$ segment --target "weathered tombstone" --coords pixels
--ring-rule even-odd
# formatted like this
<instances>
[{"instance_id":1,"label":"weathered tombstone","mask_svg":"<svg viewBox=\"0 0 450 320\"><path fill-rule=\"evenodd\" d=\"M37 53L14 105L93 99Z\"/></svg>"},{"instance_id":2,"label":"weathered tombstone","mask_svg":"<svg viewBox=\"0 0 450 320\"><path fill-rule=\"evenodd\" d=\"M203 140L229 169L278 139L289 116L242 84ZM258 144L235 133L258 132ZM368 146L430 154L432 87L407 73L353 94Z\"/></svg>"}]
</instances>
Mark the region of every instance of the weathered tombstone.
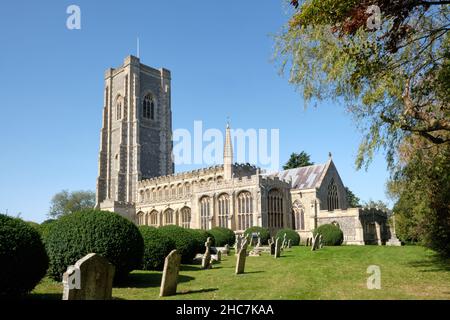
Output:
<instances>
[{"instance_id":1,"label":"weathered tombstone","mask_svg":"<svg viewBox=\"0 0 450 320\"><path fill-rule=\"evenodd\" d=\"M202 264L202 269L210 269L211 267L211 245L212 241L210 237L208 237L206 242L205 243L205 249L206 247L205 254L203 255Z\"/></svg>"},{"instance_id":2,"label":"weathered tombstone","mask_svg":"<svg viewBox=\"0 0 450 320\"><path fill-rule=\"evenodd\" d=\"M247 251L247 240L245 240L243 245L239 251L237 256L237 260L235 273L237 274L241 274L244 273L246 258L247 254L246 249Z\"/></svg>"},{"instance_id":3,"label":"weathered tombstone","mask_svg":"<svg viewBox=\"0 0 450 320\"><path fill-rule=\"evenodd\" d=\"M257 247L261 247L261 239L260 235L258 235L257 242L256 248Z\"/></svg>"},{"instance_id":4,"label":"weathered tombstone","mask_svg":"<svg viewBox=\"0 0 450 320\"><path fill-rule=\"evenodd\" d=\"M270 253L271 255L275 255L275 242L273 240L269 240Z\"/></svg>"},{"instance_id":5,"label":"weathered tombstone","mask_svg":"<svg viewBox=\"0 0 450 320\"><path fill-rule=\"evenodd\" d=\"M323 239L321 234L319 237L319 242L318 247L320 250L323 246Z\"/></svg>"},{"instance_id":6,"label":"weathered tombstone","mask_svg":"<svg viewBox=\"0 0 450 320\"><path fill-rule=\"evenodd\" d=\"M289 239L288 242L288 248L291 248L292 247L291 243L291 239Z\"/></svg>"},{"instance_id":7,"label":"weathered tombstone","mask_svg":"<svg viewBox=\"0 0 450 320\"><path fill-rule=\"evenodd\" d=\"M242 245L242 239L240 235L236 235L235 248L235 252L236 256L238 254L240 249Z\"/></svg>"},{"instance_id":8,"label":"weathered tombstone","mask_svg":"<svg viewBox=\"0 0 450 320\"><path fill-rule=\"evenodd\" d=\"M220 262L222 257L222 251L218 250L216 254L211 255L211 261L215 261Z\"/></svg>"},{"instance_id":9,"label":"weathered tombstone","mask_svg":"<svg viewBox=\"0 0 450 320\"><path fill-rule=\"evenodd\" d=\"M224 247L225 251L223 253L227 256L228 256L230 251L230 247L227 243Z\"/></svg>"},{"instance_id":10,"label":"weathered tombstone","mask_svg":"<svg viewBox=\"0 0 450 320\"><path fill-rule=\"evenodd\" d=\"M316 234L313 239L312 241L311 250L311 251L315 251L317 248L319 234Z\"/></svg>"},{"instance_id":11,"label":"weathered tombstone","mask_svg":"<svg viewBox=\"0 0 450 320\"><path fill-rule=\"evenodd\" d=\"M287 236L285 232L283 238L282 247L283 249L287 247L287 240L286 238Z\"/></svg>"},{"instance_id":12,"label":"weathered tombstone","mask_svg":"<svg viewBox=\"0 0 450 320\"><path fill-rule=\"evenodd\" d=\"M280 238L277 238L275 244L275 258L279 258L280 257L281 249L281 243L279 239Z\"/></svg>"},{"instance_id":13,"label":"weathered tombstone","mask_svg":"<svg viewBox=\"0 0 450 320\"><path fill-rule=\"evenodd\" d=\"M112 298L112 285L115 271L115 267L105 258L95 253L90 253L76 262L74 266L69 266L67 271L63 275L63 300L108 300Z\"/></svg>"},{"instance_id":14,"label":"weathered tombstone","mask_svg":"<svg viewBox=\"0 0 450 320\"><path fill-rule=\"evenodd\" d=\"M164 266L162 279L161 283L160 294L161 297L168 296L176 294L178 276L181 260L181 255L176 251L178 250L174 250L169 253L169 255L165 258L165 262Z\"/></svg>"}]
</instances>

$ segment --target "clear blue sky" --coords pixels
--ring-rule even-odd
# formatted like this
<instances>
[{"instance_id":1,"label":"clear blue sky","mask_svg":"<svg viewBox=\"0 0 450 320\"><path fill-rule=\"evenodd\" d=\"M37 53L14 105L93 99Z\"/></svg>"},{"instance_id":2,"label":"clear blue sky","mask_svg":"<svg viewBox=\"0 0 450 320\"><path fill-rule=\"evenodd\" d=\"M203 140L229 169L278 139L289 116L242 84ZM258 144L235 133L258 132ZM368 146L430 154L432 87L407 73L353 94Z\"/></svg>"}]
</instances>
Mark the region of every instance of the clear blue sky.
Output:
<instances>
[{"instance_id":1,"label":"clear blue sky","mask_svg":"<svg viewBox=\"0 0 450 320\"><path fill-rule=\"evenodd\" d=\"M0 212L7 210L14 215L20 212L22 218L39 222L45 220L52 195L63 189L75 190L88 189L95 190L99 137L102 109L103 75L107 68L120 66L125 56L136 53L136 37L141 39L141 62L156 67L164 67L172 71L172 93L173 127L192 129L194 120L202 120L205 128L223 128L227 117L231 116L233 127L246 128L280 128L280 159L283 164L291 152L308 151L315 163L326 162L329 150L343 180L362 200L375 199L386 200L385 183L388 176L383 156L378 154L368 172L355 170L354 161L361 135L342 106L329 102L304 111L302 96L278 72L276 65L271 62L274 44L271 35L278 32L287 20L285 1L252 1L248 0L218 1L205 0L187 1L178 0L166 1L96 1L78 0L28 1L16 0L3 3L0 15L0 65L2 72L0 79L1 100L0 105ZM71 3L81 7L81 30L67 30L66 25L66 9ZM178 166L177 171L191 169Z\"/></svg>"}]
</instances>

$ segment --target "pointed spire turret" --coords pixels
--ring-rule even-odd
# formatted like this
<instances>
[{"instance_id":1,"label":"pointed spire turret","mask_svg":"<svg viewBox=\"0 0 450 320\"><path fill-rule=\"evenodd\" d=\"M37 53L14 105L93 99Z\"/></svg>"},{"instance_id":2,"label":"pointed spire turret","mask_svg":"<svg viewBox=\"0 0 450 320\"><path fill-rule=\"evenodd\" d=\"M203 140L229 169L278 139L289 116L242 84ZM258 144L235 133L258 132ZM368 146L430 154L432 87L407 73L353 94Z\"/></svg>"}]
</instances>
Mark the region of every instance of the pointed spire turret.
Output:
<instances>
[{"instance_id":1,"label":"pointed spire turret","mask_svg":"<svg viewBox=\"0 0 450 320\"><path fill-rule=\"evenodd\" d=\"M233 173L233 150L231 137L229 120L227 122L226 133L225 137L224 150L224 179L228 180L232 179Z\"/></svg>"}]
</instances>

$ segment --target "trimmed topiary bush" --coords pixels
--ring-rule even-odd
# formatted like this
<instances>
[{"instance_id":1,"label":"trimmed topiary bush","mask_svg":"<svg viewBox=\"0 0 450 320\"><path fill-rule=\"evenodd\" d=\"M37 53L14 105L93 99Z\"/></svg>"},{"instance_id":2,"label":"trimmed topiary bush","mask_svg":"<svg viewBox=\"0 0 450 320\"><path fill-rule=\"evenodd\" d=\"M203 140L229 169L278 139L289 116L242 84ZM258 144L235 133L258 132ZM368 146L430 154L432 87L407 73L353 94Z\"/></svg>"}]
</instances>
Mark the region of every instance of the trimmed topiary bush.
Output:
<instances>
[{"instance_id":1,"label":"trimmed topiary bush","mask_svg":"<svg viewBox=\"0 0 450 320\"><path fill-rule=\"evenodd\" d=\"M295 231L291 229L282 229L277 232L275 239L278 237L279 237L281 241L283 240L284 236L285 233L287 241L291 240L291 245L296 246L298 246L300 243L300 238L299 234Z\"/></svg>"},{"instance_id":2,"label":"trimmed topiary bush","mask_svg":"<svg viewBox=\"0 0 450 320\"><path fill-rule=\"evenodd\" d=\"M144 270L162 270L164 265L165 259L170 252L176 248L175 242L160 230L156 228L147 226L140 226L139 229L143 238L144 242L144 247L143 266L142 266Z\"/></svg>"},{"instance_id":3,"label":"trimmed topiary bush","mask_svg":"<svg viewBox=\"0 0 450 320\"><path fill-rule=\"evenodd\" d=\"M322 235L322 241L324 245L333 246L337 246L342 244L343 240L343 233L341 229L337 226L333 224L325 224L316 228L313 232L314 237L317 233L321 235Z\"/></svg>"},{"instance_id":4,"label":"trimmed topiary bush","mask_svg":"<svg viewBox=\"0 0 450 320\"><path fill-rule=\"evenodd\" d=\"M49 275L56 280L60 281L64 273L69 265L73 265L79 259L90 253L96 253L104 257L115 266L115 280L123 280L132 270L141 268L142 263L144 244L143 239L136 225L127 219L118 214L112 212L90 209L62 216L56 222L52 223L45 240L45 244L50 261Z\"/></svg>"},{"instance_id":5,"label":"trimmed topiary bush","mask_svg":"<svg viewBox=\"0 0 450 320\"><path fill-rule=\"evenodd\" d=\"M230 247L234 245L235 239L235 234L231 229L220 227L215 227L208 231L214 236L215 240L215 246L220 247L224 247L227 243Z\"/></svg>"},{"instance_id":6,"label":"trimmed topiary bush","mask_svg":"<svg viewBox=\"0 0 450 320\"><path fill-rule=\"evenodd\" d=\"M192 262L197 252L198 246L198 241L196 237L193 232L178 226L174 225L169 225L167 226L160 227L160 230L171 239L175 242L176 248L182 257L181 262L187 264Z\"/></svg>"},{"instance_id":7,"label":"trimmed topiary bush","mask_svg":"<svg viewBox=\"0 0 450 320\"><path fill-rule=\"evenodd\" d=\"M204 253L205 251L205 241L206 243L208 237L210 237L212 242L211 241L211 246L215 246L215 238L213 234L208 231L200 229L185 229L189 232L191 232L194 237L196 241L196 253Z\"/></svg>"},{"instance_id":8,"label":"trimmed topiary bush","mask_svg":"<svg viewBox=\"0 0 450 320\"><path fill-rule=\"evenodd\" d=\"M0 297L15 297L20 296L29 292L34 288L45 275L48 267L48 259L44 245L38 232L31 226L25 222L19 219L0 214Z\"/></svg>"},{"instance_id":9,"label":"trimmed topiary bush","mask_svg":"<svg viewBox=\"0 0 450 320\"><path fill-rule=\"evenodd\" d=\"M247 236L251 235L253 233L260 233L261 240L261 244L267 244L270 237L270 234L268 229L262 227L254 226L255 227L251 227L246 230L245 229L244 235Z\"/></svg>"}]
</instances>

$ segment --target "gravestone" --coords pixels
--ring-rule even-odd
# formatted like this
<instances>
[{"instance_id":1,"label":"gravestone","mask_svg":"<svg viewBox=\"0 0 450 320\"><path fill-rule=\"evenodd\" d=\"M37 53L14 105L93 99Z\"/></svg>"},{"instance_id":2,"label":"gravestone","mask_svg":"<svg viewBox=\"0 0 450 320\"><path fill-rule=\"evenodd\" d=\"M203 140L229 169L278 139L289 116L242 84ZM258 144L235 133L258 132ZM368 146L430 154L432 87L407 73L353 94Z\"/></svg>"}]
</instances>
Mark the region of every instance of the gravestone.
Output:
<instances>
[{"instance_id":1,"label":"gravestone","mask_svg":"<svg viewBox=\"0 0 450 320\"><path fill-rule=\"evenodd\" d=\"M282 247L283 249L287 247L287 240L286 238L287 236L285 232L283 238Z\"/></svg>"},{"instance_id":2,"label":"gravestone","mask_svg":"<svg viewBox=\"0 0 450 320\"><path fill-rule=\"evenodd\" d=\"M235 246L235 254L237 255L241 247L242 243L242 239L240 235L236 235Z\"/></svg>"},{"instance_id":3,"label":"gravestone","mask_svg":"<svg viewBox=\"0 0 450 320\"><path fill-rule=\"evenodd\" d=\"M270 253L271 255L275 255L275 242L273 240L269 240Z\"/></svg>"},{"instance_id":4,"label":"gravestone","mask_svg":"<svg viewBox=\"0 0 450 320\"><path fill-rule=\"evenodd\" d=\"M256 248L257 247L261 247L261 239L260 235L258 235L257 242Z\"/></svg>"},{"instance_id":5,"label":"gravestone","mask_svg":"<svg viewBox=\"0 0 450 320\"><path fill-rule=\"evenodd\" d=\"M323 239L321 234L319 237L319 242L318 247L320 250L323 246Z\"/></svg>"},{"instance_id":6,"label":"gravestone","mask_svg":"<svg viewBox=\"0 0 450 320\"><path fill-rule=\"evenodd\" d=\"M115 271L115 267L105 258L95 253L90 253L76 262L74 266L69 266L67 270L63 275L63 300L108 300L112 298L112 285Z\"/></svg>"},{"instance_id":7,"label":"gravestone","mask_svg":"<svg viewBox=\"0 0 450 320\"><path fill-rule=\"evenodd\" d=\"M312 241L311 250L311 251L315 251L317 248L319 234L316 234L313 239Z\"/></svg>"},{"instance_id":8,"label":"gravestone","mask_svg":"<svg viewBox=\"0 0 450 320\"><path fill-rule=\"evenodd\" d=\"M279 239L280 238L277 238L275 244L275 258L279 258L280 257L281 249L281 243Z\"/></svg>"},{"instance_id":9,"label":"gravestone","mask_svg":"<svg viewBox=\"0 0 450 320\"><path fill-rule=\"evenodd\" d=\"M210 269L211 267L211 245L212 241L210 237L208 237L206 242L205 243L205 249L206 247L205 254L203 255L202 264L202 268L205 269Z\"/></svg>"},{"instance_id":10,"label":"gravestone","mask_svg":"<svg viewBox=\"0 0 450 320\"><path fill-rule=\"evenodd\" d=\"M291 239L289 239L288 242L288 248L291 248L292 247L291 243Z\"/></svg>"},{"instance_id":11,"label":"gravestone","mask_svg":"<svg viewBox=\"0 0 450 320\"><path fill-rule=\"evenodd\" d=\"M227 256L228 256L230 251L230 247L227 243L224 247L225 250L222 252Z\"/></svg>"},{"instance_id":12,"label":"gravestone","mask_svg":"<svg viewBox=\"0 0 450 320\"><path fill-rule=\"evenodd\" d=\"M247 251L247 240L245 240L243 245L239 251L237 255L237 260L235 273L237 274L241 274L244 273L246 258L247 254L246 249Z\"/></svg>"},{"instance_id":13,"label":"gravestone","mask_svg":"<svg viewBox=\"0 0 450 320\"><path fill-rule=\"evenodd\" d=\"M211 260L213 260L219 262L221 261L222 255L222 251L218 250L216 254L212 255L211 256Z\"/></svg>"},{"instance_id":14,"label":"gravestone","mask_svg":"<svg viewBox=\"0 0 450 320\"><path fill-rule=\"evenodd\" d=\"M174 250L169 253L169 255L165 258L165 262L164 266L162 279L161 283L160 294L161 297L168 296L177 294L176 293L178 276L179 272L181 259L181 255L176 251L178 250Z\"/></svg>"}]
</instances>

